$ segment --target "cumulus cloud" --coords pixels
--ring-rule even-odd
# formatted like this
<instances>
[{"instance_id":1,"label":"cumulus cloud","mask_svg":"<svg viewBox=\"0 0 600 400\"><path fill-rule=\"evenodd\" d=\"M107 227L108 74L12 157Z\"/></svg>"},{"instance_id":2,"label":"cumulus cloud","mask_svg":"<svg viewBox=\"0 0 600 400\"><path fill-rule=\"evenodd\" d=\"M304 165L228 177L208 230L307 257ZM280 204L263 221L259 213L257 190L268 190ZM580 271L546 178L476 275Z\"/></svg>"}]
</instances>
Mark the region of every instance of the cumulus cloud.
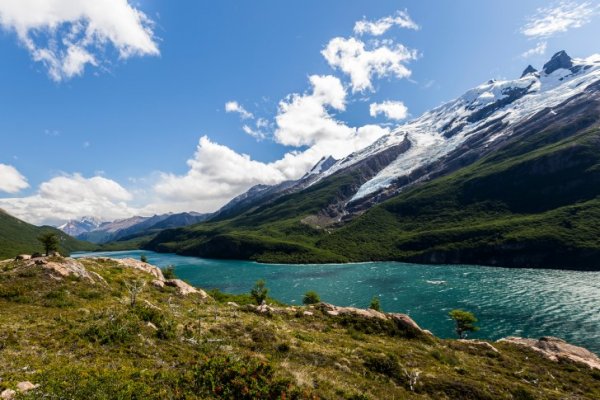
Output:
<instances>
[{"instance_id":1,"label":"cumulus cloud","mask_svg":"<svg viewBox=\"0 0 600 400\"><path fill-rule=\"evenodd\" d=\"M352 92L362 92L366 90L373 90L372 77L378 77L393 76L397 78L408 78L412 73L405 64L417 58L417 52L409 49L400 44L391 44L387 42L379 43L372 49L367 49L365 43L355 38L347 38L337 37L332 39L321 53L332 68L340 70L350 76Z\"/></svg>"},{"instance_id":2,"label":"cumulus cloud","mask_svg":"<svg viewBox=\"0 0 600 400\"><path fill-rule=\"evenodd\" d=\"M312 86L312 94L294 94L279 103L279 112L276 117L277 129L275 133L275 140L282 144L297 147L307 145L312 145L319 141L326 139L340 139L345 138L352 134L352 129L331 117L327 110L327 106L340 111L345 109L346 92L340 80L333 76L322 76L314 75L309 78Z\"/></svg>"},{"instance_id":3,"label":"cumulus cloud","mask_svg":"<svg viewBox=\"0 0 600 400\"><path fill-rule=\"evenodd\" d=\"M250 119L254 118L253 114L249 112L241 105L236 101L230 101L225 104L225 111L229 113L238 113L242 119Z\"/></svg>"},{"instance_id":4,"label":"cumulus cloud","mask_svg":"<svg viewBox=\"0 0 600 400\"><path fill-rule=\"evenodd\" d=\"M385 101L381 103L371 103L369 110L371 116L376 118L379 114L383 114L386 118L394 120L401 120L406 118L408 114L408 110L404 103L400 101Z\"/></svg>"},{"instance_id":5,"label":"cumulus cloud","mask_svg":"<svg viewBox=\"0 0 600 400\"><path fill-rule=\"evenodd\" d=\"M16 193L20 191L29 187L27 180L16 168L10 165L0 164L0 192L11 193L11 194Z\"/></svg>"},{"instance_id":6,"label":"cumulus cloud","mask_svg":"<svg viewBox=\"0 0 600 400\"><path fill-rule=\"evenodd\" d=\"M58 82L82 75L87 65L98 66L105 63L103 59L108 44L118 51L119 59L126 59L135 56L159 55L159 49L153 31L153 23L143 12L129 4L128 0L0 0L0 25L6 29L16 33L21 43L30 53L34 61L43 63L47 69L51 79Z\"/></svg>"},{"instance_id":7,"label":"cumulus cloud","mask_svg":"<svg viewBox=\"0 0 600 400\"><path fill-rule=\"evenodd\" d=\"M373 21L369 21L364 18L361 20L356 22L354 28L354 33L358 35L369 34L375 36L381 36L394 26L396 26L409 29L418 30L419 26L413 21L406 11L399 11L393 16L389 16Z\"/></svg>"},{"instance_id":8,"label":"cumulus cloud","mask_svg":"<svg viewBox=\"0 0 600 400\"><path fill-rule=\"evenodd\" d=\"M66 220L78 218L87 215L92 215L105 220L128 217L135 214L135 210L126 203L133 199L131 193L114 181L103 177L97 176L90 178L86 178L79 174L59 176L41 184L36 194L27 197L17 198L8 198L0 199L0 206L16 217L35 224L57 224Z\"/></svg>"},{"instance_id":9,"label":"cumulus cloud","mask_svg":"<svg viewBox=\"0 0 600 400\"><path fill-rule=\"evenodd\" d=\"M554 6L539 8L534 16L532 16L527 23L521 30L524 35L533 38L547 38L559 33L565 32L571 29L581 27L589 23L599 10L599 6L589 2L579 3L571 1L563 1Z\"/></svg>"},{"instance_id":10,"label":"cumulus cloud","mask_svg":"<svg viewBox=\"0 0 600 400\"><path fill-rule=\"evenodd\" d=\"M324 156L332 156L339 159L367 146L390 132L388 128L372 125L357 127L350 127L330 115L329 110L344 111L346 104L346 92L338 77L313 75L309 78L312 88L307 94L293 94L280 102L278 114L275 119L276 128L274 138L275 142L297 148L283 155L280 159L270 162L260 162L245 154L240 154L225 146L214 142L205 136L201 138L193 158L188 161L188 172L182 175L162 173L154 188L157 198L146 210L154 212L165 212L167 203L170 211L196 210L201 211L214 211L235 196L258 184L272 185L288 180L299 179ZM269 125L265 119L259 123L264 126Z\"/></svg>"},{"instance_id":11,"label":"cumulus cloud","mask_svg":"<svg viewBox=\"0 0 600 400\"><path fill-rule=\"evenodd\" d=\"M542 55L546 53L547 47L547 42L545 41L541 41L543 42L540 42L534 47L522 53L522 58L526 58L537 55Z\"/></svg>"}]
</instances>

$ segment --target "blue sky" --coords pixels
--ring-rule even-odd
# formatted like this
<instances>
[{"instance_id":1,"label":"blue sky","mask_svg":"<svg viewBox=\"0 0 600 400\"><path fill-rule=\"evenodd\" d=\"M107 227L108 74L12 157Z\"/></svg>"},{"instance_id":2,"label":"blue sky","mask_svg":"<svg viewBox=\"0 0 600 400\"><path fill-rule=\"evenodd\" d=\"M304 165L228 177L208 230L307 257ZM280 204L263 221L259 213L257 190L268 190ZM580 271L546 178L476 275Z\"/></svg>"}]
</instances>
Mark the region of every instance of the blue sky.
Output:
<instances>
[{"instance_id":1,"label":"blue sky","mask_svg":"<svg viewBox=\"0 0 600 400\"><path fill-rule=\"evenodd\" d=\"M91 0L0 0L0 207L33 223L53 223L90 214L109 219L131 215L183 210L212 211L252 185L296 178L327 152L339 157L365 146L395 126L491 78L516 78L529 63L539 68L554 52L564 49L573 57L586 57L597 52L599 1L515 1L489 2L461 0L452 2L382 1L205 1L107 0L108 6L99 7ZM354 50L360 51L333 61L335 51ZM375 73L378 61L382 77Z\"/></svg>"}]
</instances>

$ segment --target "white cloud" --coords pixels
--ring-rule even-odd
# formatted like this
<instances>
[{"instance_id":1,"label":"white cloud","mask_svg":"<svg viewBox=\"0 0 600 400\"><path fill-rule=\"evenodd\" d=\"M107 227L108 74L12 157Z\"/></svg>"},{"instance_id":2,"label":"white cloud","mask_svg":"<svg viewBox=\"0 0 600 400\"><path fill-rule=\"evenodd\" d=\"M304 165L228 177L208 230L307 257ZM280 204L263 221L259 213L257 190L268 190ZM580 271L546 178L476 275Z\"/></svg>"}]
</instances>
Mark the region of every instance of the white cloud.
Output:
<instances>
[{"instance_id":1,"label":"white cloud","mask_svg":"<svg viewBox=\"0 0 600 400\"><path fill-rule=\"evenodd\" d=\"M372 50L365 49L365 43L355 38L345 38L337 37L332 39L321 53L332 68L340 70L350 76L352 92L362 92L366 90L373 90L372 77L394 76L398 78L408 78L412 73L404 64L417 58L417 52L409 49L400 44L395 45L378 43Z\"/></svg>"},{"instance_id":2,"label":"white cloud","mask_svg":"<svg viewBox=\"0 0 600 400\"><path fill-rule=\"evenodd\" d=\"M34 61L44 63L52 80L58 82L82 75L87 65L98 66L104 63L103 56L106 48L110 43L117 51L121 60L134 56L159 55L159 50L153 32L153 22L142 12L129 4L128 0L0 0L0 25L6 29L14 31L21 42L31 54Z\"/></svg>"},{"instance_id":3,"label":"white cloud","mask_svg":"<svg viewBox=\"0 0 600 400\"><path fill-rule=\"evenodd\" d=\"M546 53L547 47L547 42L545 41L541 41L543 42L540 42L534 47L524 52L520 55L524 58L526 58L537 55L542 55Z\"/></svg>"},{"instance_id":4,"label":"white cloud","mask_svg":"<svg viewBox=\"0 0 600 400\"><path fill-rule=\"evenodd\" d=\"M202 211L213 211L231 198L257 184L273 184L281 182L287 178L273 163L264 163L253 160L247 154L240 154L225 146L213 142L204 135L200 140L193 158L188 161L189 171L184 175L179 175L163 173L153 189L159 198L158 203L166 202L175 207L182 207Z\"/></svg>"},{"instance_id":5,"label":"white cloud","mask_svg":"<svg viewBox=\"0 0 600 400\"><path fill-rule=\"evenodd\" d=\"M547 38L557 33L562 33L574 28L578 28L583 26L590 22L594 16L599 12L599 5L594 5L590 2L579 3L571 1L563 1L556 5L537 9L536 14L530 18L528 22L520 31L526 36L536 38Z\"/></svg>"},{"instance_id":6,"label":"white cloud","mask_svg":"<svg viewBox=\"0 0 600 400\"><path fill-rule=\"evenodd\" d=\"M352 129L331 117L325 107L329 107L341 111L345 109L345 102L346 92L340 80L333 76L322 76L314 75L309 78L312 86L312 94L294 94L279 103L279 112L276 117L277 129L275 133L275 140L282 144L296 147L313 144L324 139L341 139L352 135Z\"/></svg>"},{"instance_id":7,"label":"white cloud","mask_svg":"<svg viewBox=\"0 0 600 400\"><path fill-rule=\"evenodd\" d=\"M394 26L396 26L409 29L418 30L419 26L413 21L406 11L398 11L395 16L389 16L373 21L369 21L364 18L360 21L355 22L354 31L357 35L369 34L374 36L378 36L382 35Z\"/></svg>"},{"instance_id":8,"label":"white cloud","mask_svg":"<svg viewBox=\"0 0 600 400\"><path fill-rule=\"evenodd\" d=\"M20 191L29 187L27 180L16 168L10 165L0 164L0 192L12 193L16 193Z\"/></svg>"},{"instance_id":9,"label":"white cloud","mask_svg":"<svg viewBox=\"0 0 600 400\"><path fill-rule=\"evenodd\" d=\"M97 176L90 178L86 178L79 174L73 174L56 177L41 184L36 194L28 197L0 199L0 206L16 217L35 224L57 224L66 220L77 218L87 215L92 215L105 220L128 217L135 214L135 210L126 203L132 200L132 195L115 181L103 177Z\"/></svg>"},{"instance_id":10,"label":"white cloud","mask_svg":"<svg viewBox=\"0 0 600 400\"><path fill-rule=\"evenodd\" d=\"M260 130L251 128L249 125L243 125L242 130L247 134L253 137L259 141L264 139L266 138L266 134Z\"/></svg>"},{"instance_id":11,"label":"white cloud","mask_svg":"<svg viewBox=\"0 0 600 400\"><path fill-rule=\"evenodd\" d=\"M230 101L225 104L225 111L229 113L233 112L234 113L238 113L242 119L250 119L254 118L253 114L249 112L241 105L236 101Z\"/></svg>"},{"instance_id":12,"label":"white cloud","mask_svg":"<svg viewBox=\"0 0 600 400\"><path fill-rule=\"evenodd\" d=\"M381 103L371 103L369 110L371 117L377 117L377 115L382 114L388 119L399 120L405 119L408 115L408 110L404 103L399 101L385 101Z\"/></svg>"}]
</instances>

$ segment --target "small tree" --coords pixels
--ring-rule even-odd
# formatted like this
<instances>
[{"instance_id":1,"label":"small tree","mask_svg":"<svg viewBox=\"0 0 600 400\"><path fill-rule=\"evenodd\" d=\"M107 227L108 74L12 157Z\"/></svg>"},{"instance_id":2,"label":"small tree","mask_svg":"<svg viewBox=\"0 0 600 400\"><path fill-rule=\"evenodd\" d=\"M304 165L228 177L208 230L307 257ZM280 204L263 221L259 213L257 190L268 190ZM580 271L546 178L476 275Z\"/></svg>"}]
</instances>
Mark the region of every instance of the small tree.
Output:
<instances>
[{"instance_id":1,"label":"small tree","mask_svg":"<svg viewBox=\"0 0 600 400\"><path fill-rule=\"evenodd\" d=\"M320 297L317 292L313 291L309 291L304 294L303 300L302 300L304 305L307 305L316 304L320 302Z\"/></svg>"},{"instance_id":2,"label":"small tree","mask_svg":"<svg viewBox=\"0 0 600 400\"><path fill-rule=\"evenodd\" d=\"M378 296L374 296L371 301L369 307L369 308L374 310L377 311L381 311L381 307L380 300Z\"/></svg>"},{"instance_id":3,"label":"small tree","mask_svg":"<svg viewBox=\"0 0 600 400\"><path fill-rule=\"evenodd\" d=\"M142 254L140 257L140 261L146 263L148 262L148 260L146 256L147 255Z\"/></svg>"},{"instance_id":4,"label":"small tree","mask_svg":"<svg viewBox=\"0 0 600 400\"><path fill-rule=\"evenodd\" d=\"M161 270L165 279L175 279L176 277L176 276L173 265L170 265Z\"/></svg>"},{"instance_id":5,"label":"small tree","mask_svg":"<svg viewBox=\"0 0 600 400\"><path fill-rule=\"evenodd\" d=\"M255 301L258 305L262 304L266 299L269 291L264 280L260 279L255 284L250 293L251 296Z\"/></svg>"},{"instance_id":6,"label":"small tree","mask_svg":"<svg viewBox=\"0 0 600 400\"><path fill-rule=\"evenodd\" d=\"M456 325L455 330L459 338L463 339L467 337L468 332L474 332L479 330L479 327L474 325L478 320L473 313L463 310L459 309L455 309L449 312L449 316L454 320Z\"/></svg>"},{"instance_id":7,"label":"small tree","mask_svg":"<svg viewBox=\"0 0 600 400\"><path fill-rule=\"evenodd\" d=\"M49 257L50 252L56 251L58 250L59 240L56 234L55 234L51 232L49 232L42 234L38 239L42 244L47 257L48 255Z\"/></svg>"},{"instance_id":8,"label":"small tree","mask_svg":"<svg viewBox=\"0 0 600 400\"><path fill-rule=\"evenodd\" d=\"M130 297L130 305L131 307L135 307L137 300L138 295L142 292L144 287L145 287L146 282L142 280L131 280L133 281L125 282L125 285L129 293Z\"/></svg>"}]
</instances>

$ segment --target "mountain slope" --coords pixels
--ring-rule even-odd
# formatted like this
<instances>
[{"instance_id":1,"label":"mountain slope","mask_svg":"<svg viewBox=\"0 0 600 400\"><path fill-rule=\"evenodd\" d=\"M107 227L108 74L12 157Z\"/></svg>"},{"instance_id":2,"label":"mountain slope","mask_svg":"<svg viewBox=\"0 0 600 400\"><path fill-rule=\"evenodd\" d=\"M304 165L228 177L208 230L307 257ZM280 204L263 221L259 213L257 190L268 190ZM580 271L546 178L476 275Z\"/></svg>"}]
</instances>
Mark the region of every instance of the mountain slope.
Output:
<instances>
[{"instance_id":1,"label":"mountain slope","mask_svg":"<svg viewBox=\"0 0 600 400\"><path fill-rule=\"evenodd\" d=\"M528 68L523 77L514 81L491 81L401 127L363 150L335 163L303 185L288 184L286 190L264 189L275 191L238 209L238 213L228 211L230 217L187 228L161 232L146 246L150 249L209 257L254 259L272 262L302 262L392 260L451 263L471 262L496 265L596 269L600 268L593 258L599 255L597 199L600 195L598 131L600 124L600 59L572 60L564 53L557 53L539 73Z\"/></svg>"},{"instance_id":2,"label":"mountain slope","mask_svg":"<svg viewBox=\"0 0 600 400\"><path fill-rule=\"evenodd\" d=\"M94 246L90 244L74 239L58 229L49 226L39 227L32 225L11 216L0 209L0 259L12 258L19 254L30 254L34 252L42 252L43 248L37 239L42 233L51 232L55 233L60 239L60 247L59 251L63 254L67 254L73 251L84 250L93 250Z\"/></svg>"}]
</instances>

